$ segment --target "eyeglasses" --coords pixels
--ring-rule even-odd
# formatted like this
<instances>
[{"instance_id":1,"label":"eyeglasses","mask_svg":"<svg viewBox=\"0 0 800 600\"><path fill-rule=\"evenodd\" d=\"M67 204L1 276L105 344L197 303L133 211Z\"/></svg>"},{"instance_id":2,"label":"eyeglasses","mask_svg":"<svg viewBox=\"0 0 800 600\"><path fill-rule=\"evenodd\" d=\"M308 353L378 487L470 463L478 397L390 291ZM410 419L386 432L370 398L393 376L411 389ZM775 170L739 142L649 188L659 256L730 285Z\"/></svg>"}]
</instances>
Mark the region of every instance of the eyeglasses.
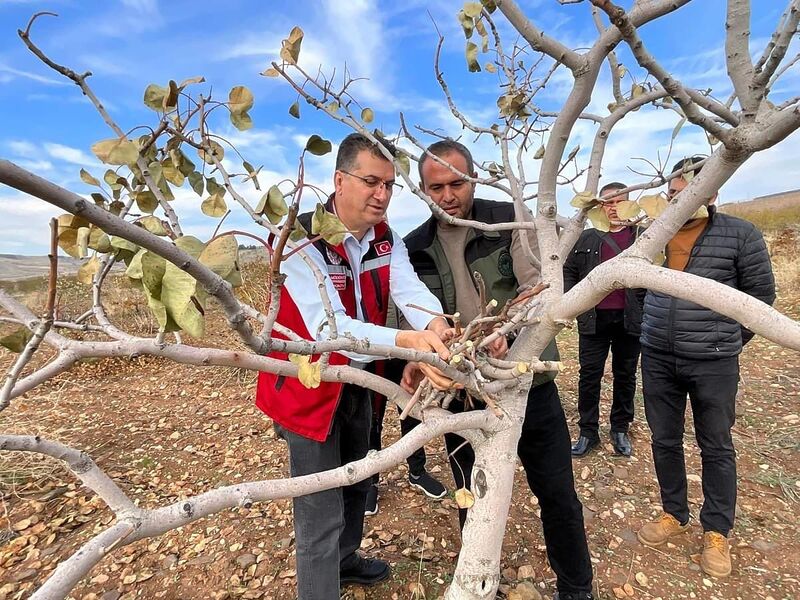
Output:
<instances>
[{"instance_id":1,"label":"eyeglasses","mask_svg":"<svg viewBox=\"0 0 800 600\"><path fill-rule=\"evenodd\" d=\"M399 192L403 189L402 185L393 181L385 181L377 177L373 176L362 177L362 176L339 169L339 171L345 174L358 179L362 181L368 188L373 189L377 188L379 185L383 185L387 193Z\"/></svg>"}]
</instances>

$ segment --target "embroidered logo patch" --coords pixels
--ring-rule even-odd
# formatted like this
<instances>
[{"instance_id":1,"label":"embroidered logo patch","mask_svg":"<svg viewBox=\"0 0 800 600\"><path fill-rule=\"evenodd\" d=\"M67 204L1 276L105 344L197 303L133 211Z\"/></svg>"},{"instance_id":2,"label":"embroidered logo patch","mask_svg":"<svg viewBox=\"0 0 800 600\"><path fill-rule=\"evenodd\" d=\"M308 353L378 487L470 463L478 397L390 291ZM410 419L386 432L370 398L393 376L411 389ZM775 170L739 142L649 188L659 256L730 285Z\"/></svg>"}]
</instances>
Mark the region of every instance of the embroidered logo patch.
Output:
<instances>
[{"instance_id":1,"label":"embroidered logo patch","mask_svg":"<svg viewBox=\"0 0 800 600\"><path fill-rule=\"evenodd\" d=\"M383 241L375 245L375 251L378 256L383 256L388 254L391 252L392 246L390 242L386 241Z\"/></svg>"},{"instance_id":2,"label":"embroidered logo patch","mask_svg":"<svg viewBox=\"0 0 800 600\"><path fill-rule=\"evenodd\" d=\"M342 264L342 257L337 253L329 247L326 246L326 251L329 262L331 264L337 265Z\"/></svg>"},{"instance_id":3,"label":"embroidered logo patch","mask_svg":"<svg viewBox=\"0 0 800 600\"><path fill-rule=\"evenodd\" d=\"M337 291L341 291L346 288L347 278L345 273L329 273L330 279L334 287Z\"/></svg>"},{"instance_id":4,"label":"embroidered logo patch","mask_svg":"<svg viewBox=\"0 0 800 600\"><path fill-rule=\"evenodd\" d=\"M499 255L498 262L498 269L501 274L505 277L511 277L514 275L513 268L513 263L511 255L508 251L504 251Z\"/></svg>"}]
</instances>

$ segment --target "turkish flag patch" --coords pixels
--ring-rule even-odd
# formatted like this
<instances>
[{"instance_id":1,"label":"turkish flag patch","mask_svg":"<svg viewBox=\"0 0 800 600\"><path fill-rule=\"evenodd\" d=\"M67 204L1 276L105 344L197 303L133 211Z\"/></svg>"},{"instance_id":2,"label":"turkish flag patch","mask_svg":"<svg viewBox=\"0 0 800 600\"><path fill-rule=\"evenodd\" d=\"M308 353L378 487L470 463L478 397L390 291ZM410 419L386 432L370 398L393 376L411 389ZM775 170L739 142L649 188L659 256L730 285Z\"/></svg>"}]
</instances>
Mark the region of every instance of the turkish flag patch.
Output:
<instances>
[{"instance_id":1,"label":"turkish flag patch","mask_svg":"<svg viewBox=\"0 0 800 600\"><path fill-rule=\"evenodd\" d=\"M375 245L375 251L378 256L383 256L388 254L391 252L392 246L390 242L386 241L382 241Z\"/></svg>"}]
</instances>

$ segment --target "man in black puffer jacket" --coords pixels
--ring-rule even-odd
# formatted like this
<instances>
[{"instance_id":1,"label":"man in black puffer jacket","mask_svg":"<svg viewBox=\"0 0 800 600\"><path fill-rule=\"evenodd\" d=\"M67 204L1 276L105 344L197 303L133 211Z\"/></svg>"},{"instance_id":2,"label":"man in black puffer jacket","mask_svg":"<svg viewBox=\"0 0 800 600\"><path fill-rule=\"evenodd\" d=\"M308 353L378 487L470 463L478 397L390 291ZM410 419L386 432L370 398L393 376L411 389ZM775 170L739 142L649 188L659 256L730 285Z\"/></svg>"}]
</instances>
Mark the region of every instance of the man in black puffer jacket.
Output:
<instances>
[{"instance_id":1,"label":"man in black puffer jacket","mask_svg":"<svg viewBox=\"0 0 800 600\"><path fill-rule=\"evenodd\" d=\"M652 448L663 508L660 518L642 527L638 533L639 540L647 546L658 546L688 529L690 517L687 498L687 481L683 450L684 418L687 394L691 403L696 436L701 452L704 502L700 512L700 521L704 531L704 546L700 565L706 573L721 578L732 571L727 537L733 526L737 489L735 455L731 432L734 421L739 371L738 356L753 334L734 320L694 303L650 290L645 297L641 338L642 352L641 364L646 417L652 433ZM666 246L667 266L726 284L771 305L775 298L775 285L769 257L762 235L751 223L716 211L713 206L702 207ZM670 180L668 195L670 200L688 184L684 176ZM684 163L694 164L703 159L694 157L678 162L672 173L684 169Z\"/></svg>"}]
</instances>

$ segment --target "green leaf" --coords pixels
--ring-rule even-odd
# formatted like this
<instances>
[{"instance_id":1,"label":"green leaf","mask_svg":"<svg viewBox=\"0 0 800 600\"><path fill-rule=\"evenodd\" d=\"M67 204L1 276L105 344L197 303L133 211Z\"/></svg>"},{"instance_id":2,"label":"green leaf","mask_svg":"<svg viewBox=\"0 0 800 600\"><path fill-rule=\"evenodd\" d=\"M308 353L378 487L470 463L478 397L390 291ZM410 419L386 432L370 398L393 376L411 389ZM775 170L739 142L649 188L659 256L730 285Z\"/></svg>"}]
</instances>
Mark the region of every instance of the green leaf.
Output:
<instances>
[{"instance_id":1,"label":"green leaf","mask_svg":"<svg viewBox=\"0 0 800 600\"><path fill-rule=\"evenodd\" d=\"M311 357L306 355L288 354L289 361L298 366L298 373L297 377L303 386L309 389L314 389L320 386L321 378L321 366L319 362L311 363Z\"/></svg>"},{"instance_id":2,"label":"green leaf","mask_svg":"<svg viewBox=\"0 0 800 600\"><path fill-rule=\"evenodd\" d=\"M101 182L94 177L84 169L80 169L80 177L83 182L93 186L101 187Z\"/></svg>"},{"instance_id":3,"label":"green leaf","mask_svg":"<svg viewBox=\"0 0 800 600\"><path fill-rule=\"evenodd\" d=\"M184 176L189 177L190 174L195 171L195 164L179 149L170 152L170 156L173 158L173 162L177 160L178 164L176 166Z\"/></svg>"},{"instance_id":4,"label":"green leaf","mask_svg":"<svg viewBox=\"0 0 800 600\"><path fill-rule=\"evenodd\" d=\"M312 154L317 156L321 156L331 152L332 148L331 142L322 138L314 133L308 140L305 149Z\"/></svg>"},{"instance_id":5,"label":"green leaf","mask_svg":"<svg viewBox=\"0 0 800 600\"><path fill-rule=\"evenodd\" d=\"M588 211L587 216L596 230L607 232L610 230L610 222L605 212L601 206L596 206Z\"/></svg>"},{"instance_id":6,"label":"green leaf","mask_svg":"<svg viewBox=\"0 0 800 600\"><path fill-rule=\"evenodd\" d=\"M215 194L224 197L226 191L225 187L221 185L217 182L215 178L211 177L206 177L206 189L210 195L214 195Z\"/></svg>"},{"instance_id":7,"label":"green leaf","mask_svg":"<svg viewBox=\"0 0 800 600\"><path fill-rule=\"evenodd\" d=\"M185 178L184 174L174 165L172 160L166 159L161 163L162 173L164 179L177 187L181 187L184 184Z\"/></svg>"},{"instance_id":8,"label":"green leaf","mask_svg":"<svg viewBox=\"0 0 800 600\"><path fill-rule=\"evenodd\" d=\"M182 236L175 241L176 246L197 260L205 247L205 244L197 238L193 236Z\"/></svg>"},{"instance_id":9,"label":"green leaf","mask_svg":"<svg viewBox=\"0 0 800 600\"><path fill-rule=\"evenodd\" d=\"M361 119L366 125L372 122L374 118L374 111L370 108L364 108L361 113Z\"/></svg>"},{"instance_id":10,"label":"green leaf","mask_svg":"<svg viewBox=\"0 0 800 600\"><path fill-rule=\"evenodd\" d=\"M104 254L110 252L112 248L110 242L110 237L97 227L92 227L90 230L89 243L89 247L101 254Z\"/></svg>"},{"instance_id":11,"label":"green leaf","mask_svg":"<svg viewBox=\"0 0 800 600\"><path fill-rule=\"evenodd\" d=\"M467 42L466 49L466 57L468 68L470 72L480 72L481 68L477 58L478 52L478 46L471 42Z\"/></svg>"},{"instance_id":12,"label":"green leaf","mask_svg":"<svg viewBox=\"0 0 800 600\"><path fill-rule=\"evenodd\" d=\"M94 254L87 262L78 269L77 274L77 279L78 281L87 285L92 285L94 278L100 267L100 260Z\"/></svg>"},{"instance_id":13,"label":"green leaf","mask_svg":"<svg viewBox=\"0 0 800 600\"><path fill-rule=\"evenodd\" d=\"M480 15L482 11L482 4L479 2L466 2L463 6L463 11L466 16L474 19Z\"/></svg>"},{"instance_id":14,"label":"green leaf","mask_svg":"<svg viewBox=\"0 0 800 600\"><path fill-rule=\"evenodd\" d=\"M293 117L297 119L301 118L300 117L300 112L299 103L300 102L296 101L290 106L289 110L289 114Z\"/></svg>"},{"instance_id":15,"label":"green leaf","mask_svg":"<svg viewBox=\"0 0 800 600\"><path fill-rule=\"evenodd\" d=\"M218 218L224 216L227 211L227 205L224 199L220 193L215 193L206 198L201 204L201 211L206 215L213 218Z\"/></svg>"},{"instance_id":16,"label":"green leaf","mask_svg":"<svg viewBox=\"0 0 800 600\"><path fill-rule=\"evenodd\" d=\"M166 267L166 259L149 251L145 251L140 258L142 276L141 277L143 287L148 290L154 298L160 299L161 293L162 282Z\"/></svg>"},{"instance_id":17,"label":"green leaf","mask_svg":"<svg viewBox=\"0 0 800 600\"><path fill-rule=\"evenodd\" d=\"M148 171L150 175L154 182L159 183L163 178L163 170L160 162L154 161L148 164Z\"/></svg>"},{"instance_id":18,"label":"green leaf","mask_svg":"<svg viewBox=\"0 0 800 600\"><path fill-rule=\"evenodd\" d=\"M261 190L260 185L258 179L258 175L263 166L259 166L256 170L248 161L243 161L243 167L248 174L248 178L252 180L254 184L256 190Z\"/></svg>"},{"instance_id":19,"label":"green leaf","mask_svg":"<svg viewBox=\"0 0 800 600\"><path fill-rule=\"evenodd\" d=\"M308 237L308 233L307 231L300 222L296 220L292 231L289 237L293 242L298 242Z\"/></svg>"},{"instance_id":20,"label":"green leaf","mask_svg":"<svg viewBox=\"0 0 800 600\"><path fill-rule=\"evenodd\" d=\"M153 234L159 236L166 236L168 232L160 219L154 216L147 216L139 219L136 223L140 225Z\"/></svg>"},{"instance_id":21,"label":"green leaf","mask_svg":"<svg viewBox=\"0 0 800 600\"><path fill-rule=\"evenodd\" d=\"M398 153L395 158L395 160L398 166L398 170L402 170L407 176L410 175L410 162L408 156L402 153Z\"/></svg>"},{"instance_id":22,"label":"green leaf","mask_svg":"<svg viewBox=\"0 0 800 600\"><path fill-rule=\"evenodd\" d=\"M188 179L191 186L193 190L198 196L202 196L204 191L204 179L201 173L196 171L194 171L188 175Z\"/></svg>"},{"instance_id":23,"label":"green leaf","mask_svg":"<svg viewBox=\"0 0 800 600\"><path fill-rule=\"evenodd\" d=\"M76 244L78 245L79 258L85 258L88 254L88 246L90 230L89 227L82 227L77 230Z\"/></svg>"},{"instance_id":24,"label":"green leaf","mask_svg":"<svg viewBox=\"0 0 800 600\"><path fill-rule=\"evenodd\" d=\"M124 238L116 236L111 236L110 243L113 248L129 251L135 253L139 251L139 246L128 240Z\"/></svg>"},{"instance_id":25,"label":"green leaf","mask_svg":"<svg viewBox=\"0 0 800 600\"><path fill-rule=\"evenodd\" d=\"M27 345L33 334L28 328L23 326L17 329L12 333L0 338L0 344L12 352L17 353L21 353Z\"/></svg>"},{"instance_id":26,"label":"green leaf","mask_svg":"<svg viewBox=\"0 0 800 600\"><path fill-rule=\"evenodd\" d=\"M198 154L202 160L208 164L214 164L214 157L221 161L224 156L224 149L220 144L212 140L207 140L206 143L211 151L207 152L204 148L198 149Z\"/></svg>"},{"instance_id":27,"label":"green leaf","mask_svg":"<svg viewBox=\"0 0 800 600\"><path fill-rule=\"evenodd\" d=\"M152 191L148 190L144 190L136 193L135 197L137 205L140 211L146 213L153 213L158 206L158 200Z\"/></svg>"},{"instance_id":28,"label":"green leaf","mask_svg":"<svg viewBox=\"0 0 800 600\"><path fill-rule=\"evenodd\" d=\"M296 26L291 31L287 39L282 40L282 47L279 54L281 59L285 62L293 65L297 63L304 34L302 29Z\"/></svg>"},{"instance_id":29,"label":"green leaf","mask_svg":"<svg viewBox=\"0 0 800 600\"><path fill-rule=\"evenodd\" d=\"M678 121L678 122L674 128L671 135L671 140L675 140L681 129L686 122L687 120L685 116Z\"/></svg>"},{"instance_id":30,"label":"green leaf","mask_svg":"<svg viewBox=\"0 0 800 600\"><path fill-rule=\"evenodd\" d=\"M179 89L177 84L174 80L170 80L168 84L168 93L164 96L162 108L164 112L168 112L176 108L180 90Z\"/></svg>"},{"instance_id":31,"label":"green leaf","mask_svg":"<svg viewBox=\"0 0 800 600\"><path fill-rule=\"evenodd\" d=\"M143 100L145 105L152 110L159 112L163 112L164 99L169 95L169 89L155 84L149 84L145 90Z\"/></svg>"},{"instance_id":32,"label":"green leaf","mask_svg":"<svg viewBox=\"0 0 800 600\"><path fill-rule=\"evenodd\" d=\"M285 215L288 214L288 207L284 197L278 186L274 185L269 188L268 192L264 194L260 200L255 212L260 215L265 215L272 224L276 224L280 222Z\"/></svg>"},{"instance_id":33,"label":"green leaf","mask_svg":"<svg viewBox=\"0 0 800 600\"><path fill-rule=\"evenodd\" d=\"M131 279L137 280L141 280L143 275L142 266L142 257L148 251L141 247L136 253L128 264L125 274Z\"/></svg>"},{"instance_id":34,"label":"green leaf","mask_svg":"<svg viewBox=\"0 0 800 600\"><path fill-rule=\"evenodd\" d=\"M206 245L199 257L199 261L218 275L223 278L228 278L234 270L238 270L238 244L234 236L230 235L225 235L210 242Z\"/></svg>"},{"instance_id":35,"label":"green leaf","mask_svg":"<svg viewBox=\"0 0 800 600\"><path fill-rule=\"evenodd\" d=\"M325 210L325 207L321 204L317 204L315 211L312 217L312 229L311 233L316 236L319 235L330 244L335 246L342 243L347 232L347 229L337 216Z\"/></svg>"},{"instance_id":36,"label":"green leaf","mask_svg":"<svg viewBox=\"0 0 800 600\"><path fill-rule=\"evenodd\" d=\"M91 150L102 162L114 165L129 165L135 163L139 155L138 144L130 140L118 138L113 138L99 141L92 145Z\"/></svg>"},{"instance_id":37,"label":"green leaf","mask_svg":"<svg viewBox=\"0 0 800 600\"><path fill-rule=\"evenodd\" d=\"M195 337L202 337L204 333L204 307L206 294L198 288L196 280L190 275L168 261L165 266L165 271L162 281L161 300L168 314L180 328Z\"/></svg>"}]
</instances>

